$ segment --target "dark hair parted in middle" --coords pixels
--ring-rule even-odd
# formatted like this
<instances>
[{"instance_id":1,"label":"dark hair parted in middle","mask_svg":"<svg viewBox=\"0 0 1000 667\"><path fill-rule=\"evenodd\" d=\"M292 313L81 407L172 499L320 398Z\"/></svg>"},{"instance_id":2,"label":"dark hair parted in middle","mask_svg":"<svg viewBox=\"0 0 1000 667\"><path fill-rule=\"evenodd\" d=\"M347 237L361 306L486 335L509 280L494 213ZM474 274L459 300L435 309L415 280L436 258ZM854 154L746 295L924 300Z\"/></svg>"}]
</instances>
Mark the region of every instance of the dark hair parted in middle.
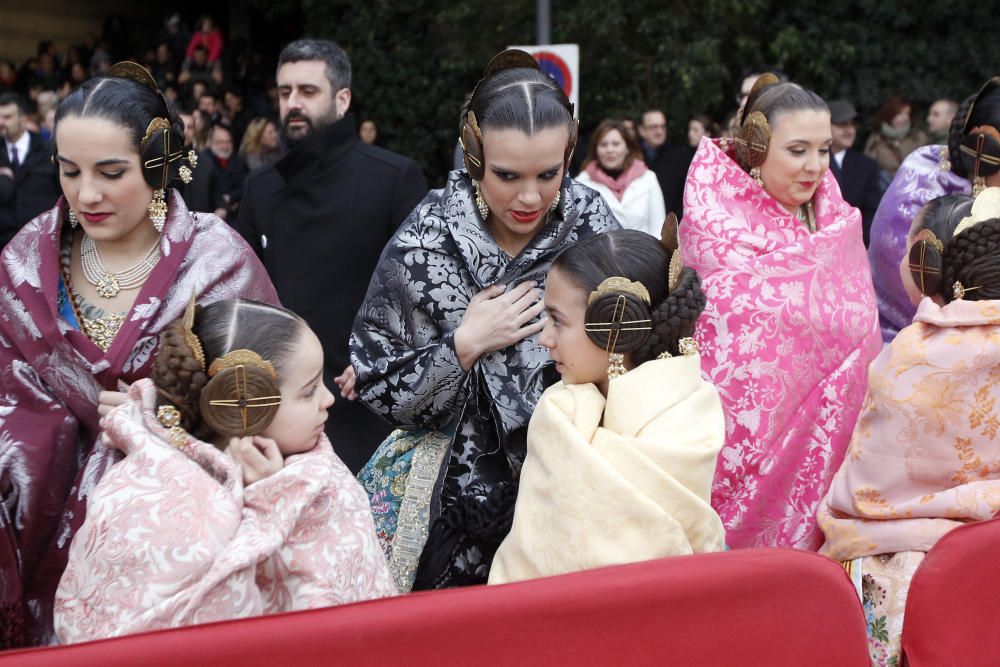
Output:
<instances>
[{"instance_id":1,"label":"dark hair parted in middle","mask_svg":"<svg viewBox=\"0 0 1000 667\"><path fill-rule=\"evenodd\" d=\"M255 369L247 369L248 392L254 396L272 395L265 392L280 393L278 389L293 350L302 337L306 324L299 316L282 308L243 299L228 299L197 308L193 329L203 347L206 369L217 359L234 350L250 350L274 366L277 378L266 378ZM210 381L214 382L220 374L210 379L185 339L182 318L169 325L161 335L159 348L152 376L161 400L176 407L181 414L181 426L196 438L209 441L217 434L229 436L242 435L242 424L236 420L238 410L216 409L207 421L204 416L205 404L201 397ZM277 408L269 411L257 410L252 417L270 422ZM258 425L257 433L268 424ZM207 422L216 424L214 429Z\"/></svg>"},{"instance_id":2,"label":"dark hair parted in middle","mask_svg":"<svg viewBox=\"0 0 1000 667\"><path fill-rule=\"evenodd\" d=\"M692 335L698 318L707 303L699 277L693 269L683 268L678 286L668 294L668 276L671 254L656 238L647 233L634 230L615 230L583 240L569 247L554 260L551 270L557 270L584 291L585 298L609 277L622 277L642 284L650 294L649 310L652 328L638 347L629 346L627 332L621 335L622 349L631 352L636 365L655 358L664 351L677 356L679 340Z\"/></svg>"},{"instance_id":3,"label":"dark hair parted in middle","mask_svg":"<svg viewBox=\"0 0 1000 667\"><path fill-rule=\"evenodd\" d=\"M485 132L490 129L517 129L531 136L537 131L563 125L568 128L573 116L570 102L561 87L549 76L538 69L514 68L499 71L489 76L480 83L463 111L463 119L470 110L474 113L479 127Z\"/></svg>"},{"instance_id":4,"label":"dark hair parted in middle","mask_svg":"<svg viewBox=\"0 0 1000 667\"><path fill-rule=\"evenodd\" d=\"M182 119L173 104L157 91L132 79L110 76L89 79L63 100L58 107L54 122L54 141L58 152L59 127L62 120L69 117L102 118L128 129L131 143L137 152L151 122L156 118L166 118L170 125L169 138L172 152L183 148L184 127ZM151 187L160 189L163 175L162 166L145 167L145 163L165 155L163 132L154 134L143 148L140 158L144 178ZM170 163L168 183L179 177L181 160Z\"/></svg>"}]
</instances>

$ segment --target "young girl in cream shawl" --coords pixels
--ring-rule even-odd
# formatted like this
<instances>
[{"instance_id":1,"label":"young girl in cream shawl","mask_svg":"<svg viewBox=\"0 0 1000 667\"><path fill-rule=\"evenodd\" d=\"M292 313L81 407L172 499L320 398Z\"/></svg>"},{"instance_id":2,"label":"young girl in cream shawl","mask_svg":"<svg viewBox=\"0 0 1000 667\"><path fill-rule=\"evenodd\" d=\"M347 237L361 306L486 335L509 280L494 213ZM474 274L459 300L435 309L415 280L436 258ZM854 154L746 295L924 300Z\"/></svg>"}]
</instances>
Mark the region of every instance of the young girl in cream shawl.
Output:
<instances>
[{"instance_id":1,"label":"young girl in cream shawl","mask_svg":"<svg viewBox=\"0 0 1000 667\"><path fill-rule=\"evenodd\" d=\"M818 511L818 522L827 539L820 551L845 563L860 590L867 618L872 663L891 666L898 663L904 610L911 579L926 554L947 531L966 523L992 518L1000 508L1000 411L1000 188L989 188L973 202L968 196L947 196L933 201L915 219L901 267L903 282L918 308L913 324L902 329L869 367L870 388L845 459Z\"/></svg>"},{"instance_id":2,"label":"young girl in cream shawl","mask_svg":"<svg viewBox=\"0 0 1000 667\"><path fill-rule=\"evenodd\" d=\"M709 503L713 476L725 433L721 402L713 386L700 379L700 358L691 335L705 301L696 272L681 267L676 245L676 220L671 217L665 226L666 247L643 231L619 230L581 241L556 258L546 280L545 304L548 317L541 338L563 379L545 391L529 423L527 456L522 471L512 530L499 548L488 579L493 584L669 556L721 550L724 546L723 524Z\"/></svg>"},{"instance_id":3,"label":"young girl in cream shawl","mask_svg":"<svg viewBox=\"0 0 1000 667\"><path fill-rule=\"evenodd\" d=\"M86 520L74 539L55 600L55 628L59 640L66 643L191 624L326 606L396 594L396 590L377 542L367 497L344 464L335 455L323 429L333 397L322 382L323 354L319 341L302 319L280 308L243 300L227 300L189 311L164 331L152 378L133 383L126 401L102 419L104 444L127 454L103 477L89 503Z\"/></svg>"}]
</instances>

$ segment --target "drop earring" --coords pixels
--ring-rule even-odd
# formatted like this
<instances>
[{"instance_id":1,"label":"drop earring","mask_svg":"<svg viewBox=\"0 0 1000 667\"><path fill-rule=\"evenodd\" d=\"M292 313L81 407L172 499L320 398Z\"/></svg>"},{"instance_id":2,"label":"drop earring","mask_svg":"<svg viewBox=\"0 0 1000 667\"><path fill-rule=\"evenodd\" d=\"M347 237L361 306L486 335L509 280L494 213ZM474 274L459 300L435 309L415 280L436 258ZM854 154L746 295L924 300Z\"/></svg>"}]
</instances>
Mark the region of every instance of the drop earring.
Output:
<instances>
[{"instance_id":1,"label":"drop earring","mask_svg":"<svg viewBox=\"0 0 1000 667\"><path fill-rule=\"evenodd\" d=\"M162 233L165 223L168 210L167 204L165 198L165 193L163 189L158 189L154 191L153 197L148 207L150 218L154 226L158 233Z\"/></svg>"},{"instance_id":2,"label":"drop earring","mask_svg":"<svg viewBox=\"0 0 1000 667\"><path fill-rule=\"evenodd\" d=\"M623 364L624 356L622 353L610 353L608 357L609 362L608 375L609 380L623 376L627 371Z\"/></svg>"},{"instance_id":3,"label":"drop earring","mask_svg":"<svg viewBox=\"0 0 1000 667\"><path fill-rule=\"evenodd\" d=\"M79 220L75 214L72 209L68 209L67 218L71 228L75 230L79 224Z\"/></svg>"},{"instance_id":4,"label":"drop earring","mask_svg":"<svg viewBox=\"0 0 1000 667\"><path fill-rule=\"evenodd\" d=\"M759 167L753 167L749 173L752 179L756 182L758 186L763 187L763 181L761 177L761 172Z\"/></svg>"},{"instance_id":5,"label":"drop earring","mask_svg":"<svg viewBox=\"0 0 1000 667\"><path fill-rule=\"evenodd\" d=\"M557 191L554 199L550 207L550 213L556 211L561 200L561 191Z\"/></svg>"},{"instance_id":6,"label":"drop earring","mask_svg":"<svg viewBox=\"0 0 1000 667\"><path fill-rule=\"evenodd\" d=\"M475 200L476 206L484 222L486 221L490 211L488 205L482 195L481 189L478 181L474 181L475 193Z\"/></svg>"}]
</instances>

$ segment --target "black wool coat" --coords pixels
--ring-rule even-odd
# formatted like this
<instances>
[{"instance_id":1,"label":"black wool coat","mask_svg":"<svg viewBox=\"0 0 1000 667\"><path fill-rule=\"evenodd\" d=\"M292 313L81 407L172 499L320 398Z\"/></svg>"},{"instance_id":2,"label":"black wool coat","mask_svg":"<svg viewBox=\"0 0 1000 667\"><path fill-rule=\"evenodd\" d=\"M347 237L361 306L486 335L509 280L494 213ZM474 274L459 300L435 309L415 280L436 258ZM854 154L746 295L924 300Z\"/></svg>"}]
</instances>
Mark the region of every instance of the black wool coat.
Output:
<instances>
[{"instance_id":1,"label":"black wool coat","mask_svg":"<svg viewBox=\"0 0 1000 667\"><path fill-rule=\"evenodd\" d=\"M390 431L390 426L359 402L342 398L333 380L349 365L348 342L354 322L383 249L399 225L428 191L422 171L412 160L358 140L353 118L349 116L308 136L278 162L249 174L239 215L234 225L262 259L283 305L303 317L322 342L325 359L324 381L337 398L325 428L337 454L356 474Z\"/></svg>"},{"instance_id":2,"label":"black wool coat","mask_svg":"<svg viewBox=\"0 0 1000 667\"><path fill-rule=\"evenodd\" d=\"M855 149L846 149L842 166L838 167L834 158L831 155L830 166L839 184L844 200L861 211L862 217L863 241L868 248L872 221L880 203L883 192L880 187L878 162Z\"/></svg>"},{"instance_id":3,"label":"black wool coat","mask_svg":"<svg viewBox=\"0 0 1000 667\"><path fill-rule=\"evenodd\" d=\"M52 161L53 150L52 144L44 139L38 133L31 132L29 149L27 155L20 158L21 164L13 179L6 176L0 176L0 250L4 247L25 224L35 217L53 207L62 193L58 175L58 169ZM0 167L11 168L6 141L0 138Z\"/></svg>"}]
</instances>

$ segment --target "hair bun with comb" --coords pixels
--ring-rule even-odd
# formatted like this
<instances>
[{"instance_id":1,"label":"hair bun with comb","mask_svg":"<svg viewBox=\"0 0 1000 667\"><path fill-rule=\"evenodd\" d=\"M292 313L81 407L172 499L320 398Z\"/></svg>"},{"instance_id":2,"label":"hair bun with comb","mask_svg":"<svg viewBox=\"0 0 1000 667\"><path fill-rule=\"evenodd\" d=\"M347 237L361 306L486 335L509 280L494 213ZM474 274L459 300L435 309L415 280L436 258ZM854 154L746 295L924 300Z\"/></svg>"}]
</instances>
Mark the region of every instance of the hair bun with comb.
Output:
<instances>
[{"instance_id":1,"label":"hair bun with comb","mask_svg":"<svg viewBox=\"0 0 1000 667\"><path fill-rule=\"evenodd\" d=\"M642 284L619 277L611 277L602 282L590 296L585 314L585 328L588 338L597 345L609 352L624 353L632 351L641 346L649 337L651 329L650 295Z\"/></svg>"},{"instance_id":2,"label":"hair bun with comb","mask_svg":"<svg viewBox=\"0 0 1000 667\"><path fill-rule=\"evenodd\" d=\"M212 377L201 392L200 405L203 420L215 432L228 437L241 437L260 433L269 426L280 406L281 396L273 367L250 350L235 350L212 362L209 373Z\"/></svg>"}]
</instances>

